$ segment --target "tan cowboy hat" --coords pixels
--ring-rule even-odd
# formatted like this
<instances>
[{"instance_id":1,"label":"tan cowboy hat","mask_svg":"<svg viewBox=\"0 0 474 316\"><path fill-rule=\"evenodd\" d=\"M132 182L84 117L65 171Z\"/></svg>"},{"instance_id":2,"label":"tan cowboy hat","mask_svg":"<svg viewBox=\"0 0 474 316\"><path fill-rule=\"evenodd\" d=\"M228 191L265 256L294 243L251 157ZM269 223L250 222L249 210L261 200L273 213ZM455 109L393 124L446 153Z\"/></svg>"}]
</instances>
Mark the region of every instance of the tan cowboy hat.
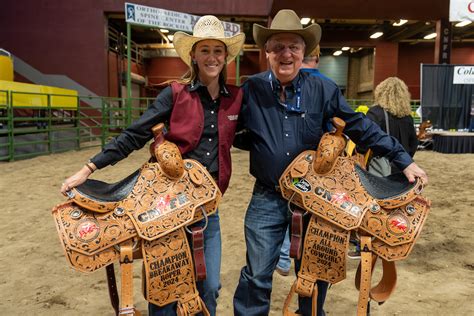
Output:
<instances>
[{"instance_id":1,"label":"tan cowboy hat","mask_svg":"<svg viewBox=\"0 0 474 316\"><path fill-rule=\"evenodd\" d=\"M304 29L297 14L293 10L283 9L277 13L271 23L270 28L267 28L257 24L253 24L253 37L255 41L260 48L263 48L268 38L273 35L279 33L292 33L300 35L304 40L306 45L305 52L305 56L310 54L313 51L320 41L321 35L321 28L316 22L305 28Z\"/></svg>"},{"instance_id":2,"label":"tan cowboy hat","mask_svg":"<svg viewBox=\"0 0 474 316\"><path fill-rule=\"evenodd\" d=\"M224 28L221 21L214 16L211 15L201 16L194 26L192 35L182 32L175 32L173 40L174 48L182 60L189 66L191 66L191 58L190 53L194 45L198 42L203 40L212 39L221 41L226 45L228 54L227 59L227 63L231 62L239 53L243 45L246 36L242 33L229 37L225 36Z\"/></svg>"}]
</instances>

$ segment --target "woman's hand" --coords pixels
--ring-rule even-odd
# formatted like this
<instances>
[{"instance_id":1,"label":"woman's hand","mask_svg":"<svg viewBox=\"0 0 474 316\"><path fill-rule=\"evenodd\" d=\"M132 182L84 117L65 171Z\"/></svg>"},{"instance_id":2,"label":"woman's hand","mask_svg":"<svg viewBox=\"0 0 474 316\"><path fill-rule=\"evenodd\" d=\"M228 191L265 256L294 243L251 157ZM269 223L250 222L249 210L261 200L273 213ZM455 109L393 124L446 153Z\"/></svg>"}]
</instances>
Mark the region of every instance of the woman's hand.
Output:
<instances>
[{"instance_id":1,"label":"woman's hand","mask_svg":"<svg viewBox=\"0 0 474 316\"><path fill-rule=\"evenodd\" d=\"M70 177L65 180L60 189L61 193L66 196L66 192L71 190L73 188L85 182L90 175L97 169L95 165L92 163L88 163L88 164L84 166L76 173Z\"/></svg>"}]
</instances>

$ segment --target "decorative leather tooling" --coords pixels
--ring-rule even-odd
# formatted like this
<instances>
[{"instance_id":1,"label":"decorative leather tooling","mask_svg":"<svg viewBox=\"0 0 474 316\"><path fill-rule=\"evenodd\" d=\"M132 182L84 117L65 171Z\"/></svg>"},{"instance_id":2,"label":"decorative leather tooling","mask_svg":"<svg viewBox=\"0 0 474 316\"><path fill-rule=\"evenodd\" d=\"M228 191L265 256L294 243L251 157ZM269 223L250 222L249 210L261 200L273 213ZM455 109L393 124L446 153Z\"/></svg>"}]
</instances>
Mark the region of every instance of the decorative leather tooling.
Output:
<instances>
[{"instance_id":1,"label":"decorative leather tooling","mask_svg":"<svg viewBox=\"0 0 474 316\"><path fill-rule=\"evenodd\" d=\"M185 231L191 231L187 226L204 219L215 212L222 195L215 181L203 166L195 160L183 159L176 145L164 140L162 135L163 123L153 128L155 141L150 147L153 158L131 175L119 182L110 184L95 180L89 180L68 192L69 200L53 208L53 215L59 236L68 262L73 268L82 272L92 272L107 265L108 275L115 262L120 262L122 273L122 286L120 308L117 302L112 302L117 314L139 315L133 306L132 274L131 263L136 256L142 257L144 266L143 273L144 295L148 301L161 306L178 301L178 312L182 315L190 315L201 312L208 316L208 312L196 289L196 278L201 279L205 278L205 265L202 251L195 251L201 255L194 258ZM192 236L202 243L203 229L193 227ZM110 292L112 298L118 298L118 294ZM116 293L115 283L112 287Z\"/></svg>"},{"instance_id":2,"label":"decorative leather tooling","mask_svg":"<svg viewBox=\"0 0 474 316\"><path fill-rule=\"evenodd\" d=\"M361 264L359 268L357 286L360 290L358 309L358 315L366 315L369 297L378 302L384 302L393 291L396 281L396 273L394 261L404 259L409 255L420 233L430 209L430 201L422 196L423 184L419 178L415 183L410 183L402 173L382 178L370 174L352 158L342 155L346 144L342 133L345 123L338 118L334 118L336 132L324 134L317 151L308 150L301 153L287 168L282 175L279 182L283 197L289 201L290 212L297 214L293 209L301 208L311 216L306 230L302 254L302 266L284 306L284 315L296 315L287 309L292 296L295 292L302 296L313 297L313 305L316 305L317 288L314 283L318 280L323 280L334 284L346 278L346 257L351 233L361 237ZM373 267L378 256L382 259L384 274L379 284L371 289L370 284Z\"/></svg>"}]
</instances>

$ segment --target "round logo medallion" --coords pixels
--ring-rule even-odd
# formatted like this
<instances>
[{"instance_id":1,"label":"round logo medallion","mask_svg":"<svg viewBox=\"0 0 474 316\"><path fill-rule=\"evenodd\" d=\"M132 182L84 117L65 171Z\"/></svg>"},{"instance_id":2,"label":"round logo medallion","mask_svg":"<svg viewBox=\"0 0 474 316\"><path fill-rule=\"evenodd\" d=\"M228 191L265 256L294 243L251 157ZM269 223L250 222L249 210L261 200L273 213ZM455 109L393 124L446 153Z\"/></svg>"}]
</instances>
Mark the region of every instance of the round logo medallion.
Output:
<instances>
[{"instance_id":1,"label":"round logo medallion","mask_svg":"<svg viewBox=\"0 0 474 316\"><path fill-rule=\"evenodd\" d=\"M82 215L83 212L79 209L73 209L70 213L70 217L73 219L79 219Z\"/></svg>"},{"instance_id":2,"label":"round logo medallion","mask_svg":"<svg viewBox=\"0 0 474 316\"><path fill-rule=\"evenodd\" d=\"M90 218L86 218L80 221L79 221L76 227L75 232L76 236L80 241L85 242L89 242L95 239L99 234L100 230L98 222L94 219Z\"/></svg>"},{"instance_id":3,"label":"round logo medallion","mask_svg":"<svg viewBox=\"0 0 474 316\"><path fill-rule=\"evenodd\" d=\"M409 223L408 218L401 214L393 214L387 218L387 223L386 221L387 228L392 234L397 235L401 235L406 234L409 230Z\"/></svg>"},{"instance_id":4,"label":"round logo medallion","mask_svg":"<svg viewBox=\"0 0 474 316\"><path fill-rule=\"evenodd\" d=\"M416 210L416 209L413 205L409 204L408 204L405 209L408 214L411 215L415 214Z\"/></svg>"}]
</instances>

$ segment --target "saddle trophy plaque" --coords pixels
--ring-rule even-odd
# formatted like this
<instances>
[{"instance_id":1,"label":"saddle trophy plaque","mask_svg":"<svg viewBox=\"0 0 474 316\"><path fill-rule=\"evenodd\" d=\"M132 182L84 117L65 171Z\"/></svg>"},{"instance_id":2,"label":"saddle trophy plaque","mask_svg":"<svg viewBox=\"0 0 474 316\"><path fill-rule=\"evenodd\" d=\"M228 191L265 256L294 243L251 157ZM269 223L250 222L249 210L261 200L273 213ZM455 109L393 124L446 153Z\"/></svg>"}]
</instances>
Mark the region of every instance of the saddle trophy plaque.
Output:
<instances>
[{"instance_id":1,"label":"saddle trophy plaque","mask_svg":"<svg viewBox=\"0 0 474 316\"><path fill-rule=\"evenodd\" d=\"M291 298L295 292L301 296L313 297L313 314L316 310L317 292L316 280L322 280L334 284L346 279L346 257L351 233L360 237L361 259L356 276L356 286L359 290L359 299L357 312L358 316L367 315L369 298L380 303L388 299L396 284L396 276L395 261L405 259L410 253L422 229L430 208L430 201L422 196L423 182L419 179L410 184L403 174L396 174L385 177L379 177L369 174L354 158L342 155L347 142L342 134L346 122L334 117L336 132L323 135L317 150L304 151L289 165L279 180L283 197L288 200L288 206L292 216L292 235L290 251L291 256L302 260L301 268L285 302L284 315L296 315L288 310ZM375 263L379 256L382 262L383 274L379 284L371 289L371 278ZM309 218L303 243L303 218L306 214Z\"/></svg>"},{"instance_id":2,"label":"saddle trophy plaque","mask_svg":"<svg viewBox=\"0 0 474 316\"><path fill-rule=\"evenodd\" d=\"M162 134L163 124L153 127L154 141L150 147L152 158L138 170L123 180L113 184L90 180L68 192L69 200L53 208L53 215L57 230L68 262L73 268L82 272L92 272L107 266L110 296L116 315L139 315L133 304L133 276L132 263L135 258L143 258L142 282L145 299L160 307L176 301L178 315L191 315L201 312L205 315L209 315L206 306L199 296L195 281L205 279L205 269L203 235L205 227L189 226L204 219L215 212L221 197L221 193L215 181L203 166L195 160L183 159L176 145L165 140ZM121 271L121 293L119 301L113 267L113 262L119 262ZM192 248L189 243L186 232L190 233Z\"/></svg>"}]
</instances>

